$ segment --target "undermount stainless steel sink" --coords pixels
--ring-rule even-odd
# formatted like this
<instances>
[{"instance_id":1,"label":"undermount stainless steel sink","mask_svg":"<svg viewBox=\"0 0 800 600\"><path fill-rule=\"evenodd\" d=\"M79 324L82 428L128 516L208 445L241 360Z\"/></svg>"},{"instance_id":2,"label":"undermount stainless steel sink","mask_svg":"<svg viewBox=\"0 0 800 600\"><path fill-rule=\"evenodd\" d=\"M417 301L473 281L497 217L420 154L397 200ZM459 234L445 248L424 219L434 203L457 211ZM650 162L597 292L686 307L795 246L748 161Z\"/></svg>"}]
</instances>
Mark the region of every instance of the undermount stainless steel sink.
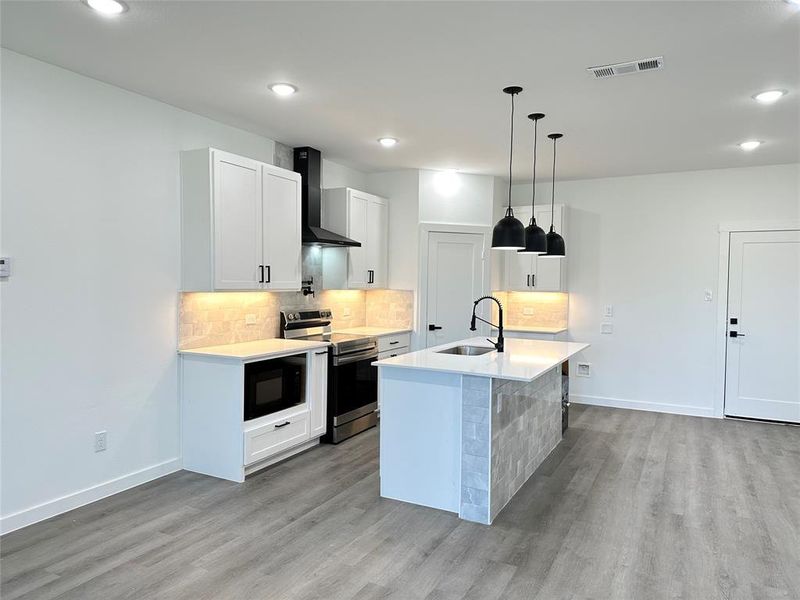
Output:
<instances>
[{"instance_id":1,"label":"undermount stainless steel sink","mask_svg":"<svg viewBox=\"0 0 800 600\"><path fill-rule=\"evenodd\" d=\"M464 345L460 345L436 351L436 353L470 356L476 356L485 354L490 352L494 352L495 348L476 346Z\"/></svg>"}]
</instances>

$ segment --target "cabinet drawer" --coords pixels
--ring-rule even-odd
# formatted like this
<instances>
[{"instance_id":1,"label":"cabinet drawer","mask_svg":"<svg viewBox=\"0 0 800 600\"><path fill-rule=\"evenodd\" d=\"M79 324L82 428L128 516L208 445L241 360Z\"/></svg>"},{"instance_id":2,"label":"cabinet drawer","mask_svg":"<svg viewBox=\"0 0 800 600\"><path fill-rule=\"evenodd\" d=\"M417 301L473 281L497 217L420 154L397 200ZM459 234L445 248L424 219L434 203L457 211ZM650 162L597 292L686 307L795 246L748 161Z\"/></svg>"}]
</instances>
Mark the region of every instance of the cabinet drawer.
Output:
<instances>
[{"instance_id":1,"label":"cabinet drawer","mask_svg":"<svg viewBox=\"0 0 800 600\"><path fill-rule=\"evenodd\" d=\"M401 355L409 352L409 347L404 347L402 348L398 348L384 351L378 354L378 360L382 360L388 358Z\"/></svg>"},{"instance_id":2,"label":"cabinet drawer","mask_svg":"<svg viewBox=\"0 0 800 600\"><path fill-rule=\"evenodd\" d=\"M308 438L309 430L308 412L267 423L252 430L244 431L244 445L245 449L244 464L248 465L268 457L302 442Z\"/></svg>"},{"instance_id":3,"label":"cabinet drawer","mask_svg":"<svg viewBox=\"0 0 800 600\"><path fill-rule=\"evenodd\" d=\"M378 338L378 351L381 352L403 348L407 348L410 343L410 333L403 333L400 334L385 336Z\"/></svg>"}]
</instances>

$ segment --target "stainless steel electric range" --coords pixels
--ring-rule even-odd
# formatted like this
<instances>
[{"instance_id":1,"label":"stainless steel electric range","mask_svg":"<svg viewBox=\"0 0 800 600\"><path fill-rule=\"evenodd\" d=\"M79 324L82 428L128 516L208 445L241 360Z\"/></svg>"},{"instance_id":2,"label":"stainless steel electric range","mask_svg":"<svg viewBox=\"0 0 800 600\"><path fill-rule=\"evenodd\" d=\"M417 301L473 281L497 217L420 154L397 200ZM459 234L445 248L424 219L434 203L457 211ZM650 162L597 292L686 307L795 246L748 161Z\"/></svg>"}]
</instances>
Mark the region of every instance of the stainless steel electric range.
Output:
<instances>
[{"instance_id":1,"label":"stainless steel electric range","mask_svg":"<svg viewBox=\"0 0 800 600\"><path fill-rule=\"evenodd\" d=\"M312 310L281 310L281 337L288 339L299 339L330 342L328 362L328 389L327 432L323 440L335 444L377 425L377 368L370 364L377 358L378 345L376 337L333 333L331 325L332 313L330 309Z\"/></svg>"}]
</instances>

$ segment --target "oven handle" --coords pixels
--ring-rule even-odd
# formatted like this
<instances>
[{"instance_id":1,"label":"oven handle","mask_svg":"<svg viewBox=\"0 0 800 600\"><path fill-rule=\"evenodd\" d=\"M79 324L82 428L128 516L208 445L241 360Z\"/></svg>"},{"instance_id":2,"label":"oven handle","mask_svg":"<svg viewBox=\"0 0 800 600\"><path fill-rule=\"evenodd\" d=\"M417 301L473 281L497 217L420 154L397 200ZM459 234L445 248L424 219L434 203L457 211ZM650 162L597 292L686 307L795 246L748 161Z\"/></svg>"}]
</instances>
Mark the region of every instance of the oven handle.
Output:
<instances>
[{"instance_id":1,"label":"oven handle","mask_svg":"<svg viewBox=\"0 0 800 600\"><path fill-rule=\"evenodd\" d=\"M334 356L333 361L333 366L338 366L348 364L359 361L373 358L377 358L377 349L373 347L362 351L345 355Z\"/></svg>"}]
</instances>

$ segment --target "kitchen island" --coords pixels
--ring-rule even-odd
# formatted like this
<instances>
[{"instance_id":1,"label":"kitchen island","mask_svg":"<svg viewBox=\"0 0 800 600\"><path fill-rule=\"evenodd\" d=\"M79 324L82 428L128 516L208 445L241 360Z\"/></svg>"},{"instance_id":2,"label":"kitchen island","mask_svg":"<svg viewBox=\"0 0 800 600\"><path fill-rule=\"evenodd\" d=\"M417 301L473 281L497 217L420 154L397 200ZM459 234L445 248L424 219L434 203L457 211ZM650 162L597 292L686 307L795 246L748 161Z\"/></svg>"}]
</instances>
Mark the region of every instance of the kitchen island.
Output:
<instances>
[{"instance_id":1,"label":"kitchen island","mask_svg":"<svg viewBox=\"0 0 800 600\"><path fill-rule=\"evenodd\" d=\"M506 339L504 352L500 353L484 338L473 338L378 361L381 410L380 461L381 496L458 513L462 519L489 524L561 440L562 364L589 344L519 339Z\"/></svg>"}]
</instances>

